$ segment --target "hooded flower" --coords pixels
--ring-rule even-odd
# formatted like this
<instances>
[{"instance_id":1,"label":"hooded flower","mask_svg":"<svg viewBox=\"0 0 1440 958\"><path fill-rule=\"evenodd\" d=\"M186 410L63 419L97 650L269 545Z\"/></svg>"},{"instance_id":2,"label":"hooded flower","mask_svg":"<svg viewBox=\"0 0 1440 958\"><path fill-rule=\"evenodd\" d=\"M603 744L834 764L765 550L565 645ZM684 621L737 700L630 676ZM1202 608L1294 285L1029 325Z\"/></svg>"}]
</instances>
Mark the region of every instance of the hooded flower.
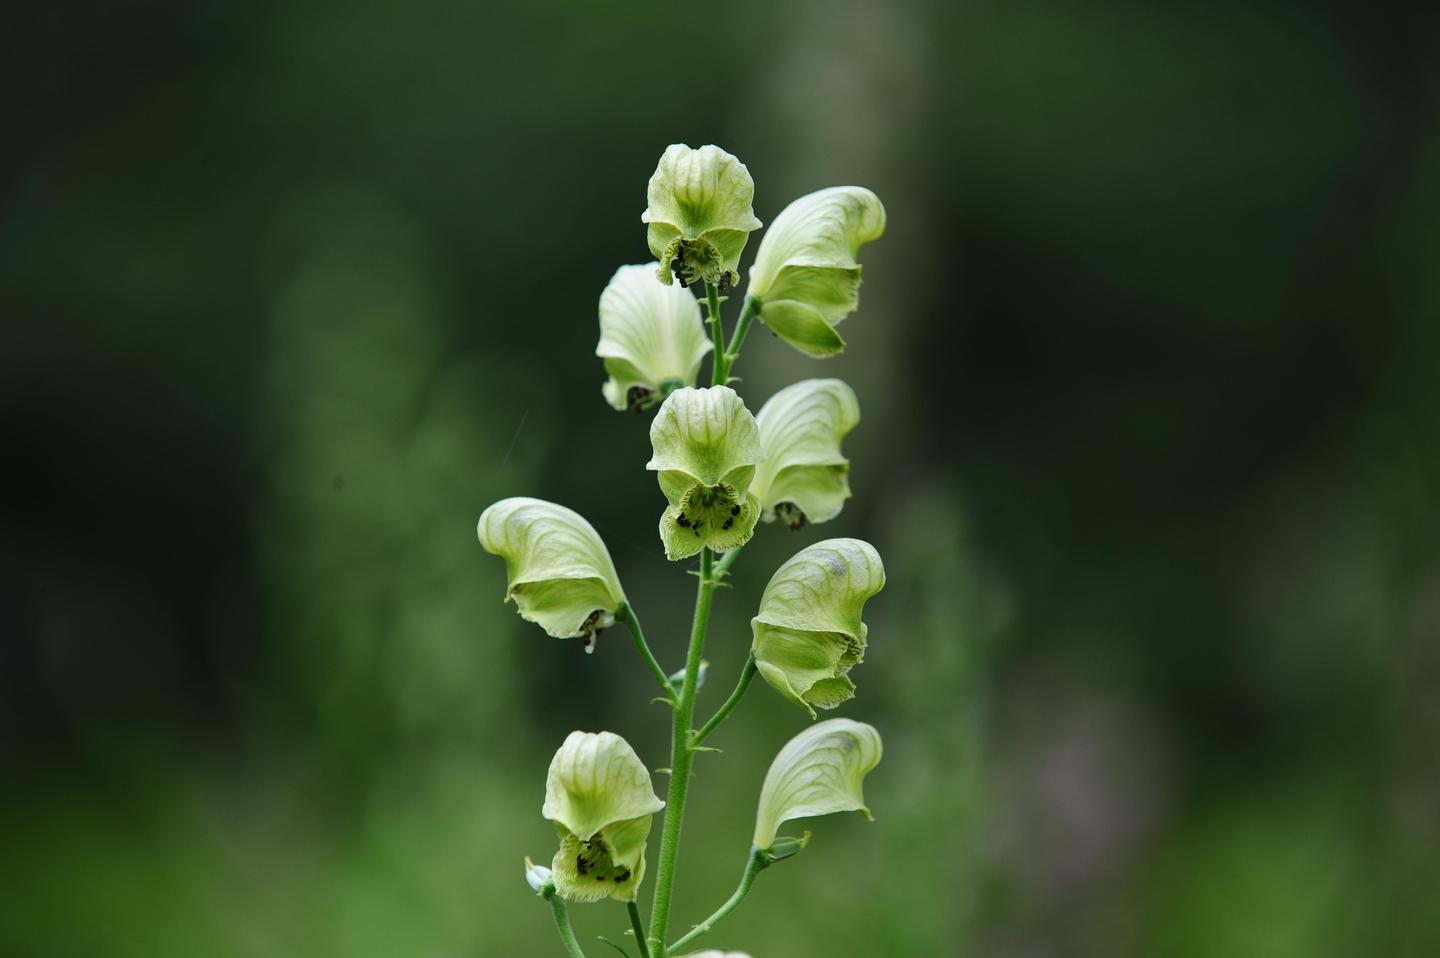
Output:
<instances>
[{"instance_id":1,"label":"hooded flower","mask_svg":"<svg viewBox=\"0 0 1440 958\"><path fill-rule=\"evenodd\" d=\"M803 549L775 571L762 596L758 614L752 619L753 645L758 673L782 695L815 716L815 708L833 708L852 697L855 687L847 673L864 659L868 629L861 619L864 603L885 585L884 565L872 545L857 539L843 538L820 541Z\"/></svg>"},{"instance_id":2,"label":"hooded flower","mask_svg":"<svg viewBox=\"0 0 1440 958\"><path fill-rule=\"evenodd\" d=\"M758 463L763 460L757 423L738 395L726 385L706 388L685 388L675 391L665 400L650 427L653 457L646 468L658 472L658 482L669 503L659 524L668 559L679 560L698 553L707 545L720 552L739 547L751 537L760 514L760 503L749 490Z\"/></svg>"},{"instance_id":3,"label":"hooded flower","mask_svg":"<svg viewBox=\"0 0 1440 958\"><path fill-rule=\"evenodd\" d=\"M808 355L822 358L842 351L845 343L834 327L857 307L862 268L855 259L861 246L882 236L886 222L885 209L873 192L861 187L846 186L826 189L797 199L777 216L761 242L749 279L748 295L760 302L759 317L781 338Z\"/></svg>"},{"instance_id":4,"label":"hooded flower","mask_svg":"<svg viewBox=\"0 0 1440 958\"><path fill-rule=\"evenodd\" d=\"M600 339L596 349L610 378L601 389L607 401L617 410L645 408L659 394L694 384L702 359L713 348L704 326L698 301L682 288L655 284L654 272L659 264L621 266L610 280L599 300Z\"/></svg>"},{"instance_id":5,"label":"hooded flower","mask_svg":"<svg viewBox=\"0 0 1440 958\"><path fill-rule=\"evenodd\" d=\"M736 157L711 144L696 150L682 144L668 146L649 182L647 192L648 206L641 218L648 225L647 244L660 265L656 275L668 286L675 276L683 286L705 280L723 289L738 283L738 261L751 233L762 225L753 212L754 183L746 167Z\"/></svg>"},{"instance_id":6,"label":"hooded flower","mask_svg":"<svg viewBox=\"0 0 1440 958\"><path fill-rule=\"evenodd\" d=\"M552 863L552 877L559 895L570 901L594 901L607 897L633 902L645 871L644 855L653 814L665 805L652 790L649 772L623 737L607 732L593 733L571 732L552 760L547 777L543 816L554 824L561 843Z\"/></svg>"},{"instance_id":7,"label":"hooded flower","mask_svg":"<svg viewBox=\"0 0 1440 958\"><path fill-rule=\"evenodd\" d=\"M859 423L859 405L852 388L839 379L818 379L799 382L776 393L760 410L756 417L766 461L759 465L751 489L760 501L765 522L779 518L795 530L810 522L825 522L837 516L850 493L848 482L848 461L841 453L839 441Z\"/></svg>"},{"instance_id":8,"label":"hooded flower","mask_svg":"<svg viewBox=\"0 0 1440 958\"><path fill-rule=\"evenodd\" d=\"M516 497L494 503L481 514L476 530L483 549L500 556L506 561L508 581L506 598L514 600L522 617L541 626L549 635L559 638L585 637L587 650L592 649L595 632L614 624L614 615L625 600L614 565L601 538L586 520L568 508L539 499Z\"/></svg>"},{"instance_id":9,"label":"hooded flower","mask_svg":"<svg viewBox=\"0 0 1440 958\"><path fill-rule=\"evenodd\" d=\"M837 717L817 723L798 734L781 749L769 769L762 786L753 841L754 848L767 850L776 845L779 826L789 820L857 810L868 819L872 818L863 798L863 778L881 760L882 744L878 733L871 725Z\"/></svg>"}]
</instances>

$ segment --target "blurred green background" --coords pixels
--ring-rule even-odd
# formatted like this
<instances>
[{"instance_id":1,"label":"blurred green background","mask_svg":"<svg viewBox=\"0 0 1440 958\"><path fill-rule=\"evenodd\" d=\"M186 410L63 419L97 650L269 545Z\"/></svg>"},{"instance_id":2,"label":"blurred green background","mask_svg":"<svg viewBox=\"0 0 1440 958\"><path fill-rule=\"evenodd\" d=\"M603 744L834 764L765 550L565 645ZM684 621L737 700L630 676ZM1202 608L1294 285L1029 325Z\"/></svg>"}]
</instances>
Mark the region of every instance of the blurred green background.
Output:
<instances>
[{"instance_id":1,"label":"blurred green background","mask_svg":"<svg viewBox=\"0 0 1440 958\"><path fill-rule=\"evenodd\" d=\"M708 942L775 956L1416 956L1440 954L1440 236L1440 62L1433 14L1325 3L747 2L721 7L539 0L526 3L53 3L3 15L0 157L0 491L0 954L22 956L557 956L549 912L522 884L520 859L554 850L539 809L549 755L572 727L622 732L652 767L666 765L667 720L623 631L605 635L595 656L545 637L502 604L503 568L476 545L473 520L495 498L528 493L574 506L601 529L662 661L679 667L693 583L661 554L645 420L602 404L595 300L616 265L648 260L640 219L647 177L668 142L719 143L749 164L763 221L800 193L843 182L870 185L889 207L889 234L864 252L867 285L842 358L811 362L756 329L739 370L752 408L796 378L837 374L856 387L865 419L847 443L856 497L835 522L795 534L765 526L717 603L702 713L716 705L744 659L753 605L771 569L803 544L834 535L865 536L886 556L890 586L867 607L872 647L845 713L879 726L888 752L866 789L878 822L834 816ZM729 893L743 868L760 777L804 716L759 684L700 764L681 862L675 928L700 920ZM626 928L621 907L575 907L582 939Z\"/></svg>"}]
</instances>

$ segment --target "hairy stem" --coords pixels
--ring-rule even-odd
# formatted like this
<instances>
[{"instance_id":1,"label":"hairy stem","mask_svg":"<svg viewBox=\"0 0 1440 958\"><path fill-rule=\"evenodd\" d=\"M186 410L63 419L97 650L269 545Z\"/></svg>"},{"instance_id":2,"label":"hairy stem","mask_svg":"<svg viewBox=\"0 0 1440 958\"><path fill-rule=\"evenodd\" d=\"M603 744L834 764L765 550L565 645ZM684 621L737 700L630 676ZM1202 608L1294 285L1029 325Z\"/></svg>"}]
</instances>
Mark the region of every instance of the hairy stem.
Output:
<instances>
[{"instance_id":1,"label":"hairy stem","mask_svg":"<svg viewBox=\"0 0 1440 958\"><path fill-rule=\"evenodd\" d=\"M711 930L714 925L733 911L745 898L758 875L770 862L765 853L759 849L752 848L744 873L736 890L729 899L710 916L665 950L664 955L668 956L676 953L696 939Z\"/></svg>"},{"instance_id":2,"label":"hairy stem","mask_svg":"<svg viewBox=\"0 0 1440 958\"><path fill-rule=\"evenodd\" d=\"M639 951L639 958L650 958L647 936L636 902L632 901L627 903L627 907Z\"/></svg>"},{"instance_id":3,"label":"hairy stem","mask_svg":"<svg viewBox=\"0 0 1440 958\"><path fill-rule=\"evenodd\" d=\"M674 709L670 779L659 855L649 938L651 956L662 956L669 917L681 829L694 754L690 746L689 739L694 710L698 671L704 647L715 586L713 551L707 546L701 550L699 584L680 700Z\"/></svg>"},{"instance_id":4,"label":"hairy stem","mask_svg":"<svg viewBox=\"0 0 1440 958\"><path fill-rule=\"evenodd\" d=\"M756 672L755 656L752 649L747 658L736 686L728 698L698 732L694 733L690 739L691 749L696 748L722 722L739 703L744 696Z\"/></svg>"},{"instance_id":5,"label":"hairy stem","mask_svg":"<svg viewBox=\"0 0 1440 958\"><path fill-rule=\"evenodd\" d=\"M715 284L705 282L707 308L713 343L713 358L712 385L724 385L727 381L729 364L726 360L722 317L718 291Z\"/></svg>"},{"instance_id":6,"label":"hairy stem","mask_svg":"<svg viewBox=\"0 0 1440 958\"><path fill-rule=\"evenodd\" d=\"M616 613L616 618L625 623L633 638L637 648L662 689L663 698L673 706L675 702L674 691L666 673L660 665L647 644L639 621L633 609L627 602L622 604Z\"/></svg>"},{"instance_id":7,"label":"hairy stem","mask_svg":"<svg viewBox=\"0 0 1440 958\"><path fill-rule=\"evenodd\" d=\"M571 958L586 958L572 930L565 901L556 893L552 891L546 897L551 906L559 935Z\"/></svg>"}]
</instances>

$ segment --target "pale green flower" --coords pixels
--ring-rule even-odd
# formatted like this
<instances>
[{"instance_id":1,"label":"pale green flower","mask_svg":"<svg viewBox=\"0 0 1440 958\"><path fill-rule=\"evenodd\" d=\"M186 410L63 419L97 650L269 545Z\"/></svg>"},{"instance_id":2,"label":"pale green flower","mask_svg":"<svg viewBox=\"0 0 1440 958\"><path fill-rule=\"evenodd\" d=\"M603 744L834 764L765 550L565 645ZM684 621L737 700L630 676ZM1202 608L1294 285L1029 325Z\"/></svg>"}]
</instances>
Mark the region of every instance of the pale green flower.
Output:
<instances>
[{"instance_id":1,"label":"pale green flower","mask_svg":"<svg viewBox=\"0 0 1440 958\"><path fill-rule=\"evenodd\" d=\"M614 624L615 614L625 600L613 562L600 536L584 518L566 507L538 499L514 496L487 507L478 520L477 533L483 549L506 560L508 582L506 598L514 600L522 617L541 626L549 635L559 638L584 637L587 650L592 650L595 633Z\"/></svg>"},{"instance_id":2,"label":"pale green flower","mask_svg":"<svg viewBox=\"0 0 1440 958\"><path fill-rule=\"evenodd\" d=\"M778 392L763 405L756 417L766 460L758 466L751 490L761 502L763 519L768 522L778 518L795 530L810 522L826 522L839 514L845 500L851 496L848 481L848 461L841 453L840 442L860 421L859 407L854 391L839 379L818 379L799 382Z\"/></svg>"},{"instance_id":3,"label":"pale green flower","mask_svg":"<svg viewBox=\"0 0 1440 958\"><path fill-rule=\"evenodd\" d=\"M654 455L645 468L658 472L658 482L669 503L660 521L660 533L669 559L678 560L698 553L707 545L718 551L729 551L749 540L759 519L760 503L749 490L757 465L764 459L757 423L738 395L726 385L703 388L681 388L670 395L661 406L649 430Z\"/></svg>"},{"instance_id":4,"label":"pale green flower","mask_svg":"<svg viewBox=\"0 0 1440 958\"><path fill-rule=\"evenodd\" d=\"M600 340L595 350L610 377L602 389L605 398L616 410L641 409L653 402L655 396L694 383L703 357L712 349L697 299L680 287L659 285L653 280L657 264L620 266L601 295L599 303Z\"/></svg>"},{"instance_id":5,"label":"pale green flower","mask_svg":"<svg viewBox=\"0 0 1440 958\"><path fill-rule=\"evenodd\" d=\"M857 539L843 538L820 541L803 549L775 571L760 600L759 613L752 619L753 647L758 673L777 691L815 716L815 707L832 709L853 696L855 688L847 673L863 660L869 627L860 619L865 602L884 588L885 574L881 558L871 544Z\"/></svg>"},{"instance_id":6,"label":"pale green flower","mask_svg":"<svg viewBox=\"0 0 1440 958\"><path fill-rule=\"evenodd\" d=\"M554 824L562 843L552 862L553 881L560 895L570 901L593 901L608 897L633 902L645 871L645 850L653 814L665 805L653 792L649 772L624 738L609 732L591 733L572 731L552 760L547 777L543 816Z\"/></svg>"},{"instance_id":7,"label":"pale green flower","mask_svg":"<svg viewBox=\"0 0 1440 958\"><path fill-rule=\"evenodd\" d=\"M760 302L759 317L781 338L808 355L822 357L842 352L845 343L834 327L857 307L862 268L855 259L861 246L882 236L887 221L884 207L872 191L861 187L846 186L826 189L797 199L778 215L762 239L750 274L747 294Z\"/></svg>"},{"instance_id":8,"label":"pale green flower","mask_svg":"<svg viewBox=\"0 0 1440 958\"><path fill-rule=\"evenodd\" d=\"M647 239L650 250L660 263L657 274L662 283L670 284L674 275L683 286L705 280L723 289L738 283L738 263L750 233L762 225L753 212L754 183L746 167L736 157L711 144L696 150L682 144L668 146L647 186L648 207L641 216L648 227Z\"/></svg>"},{"instance_id":9,"label":"pale green flower","mask_svg":"<svg viewBox=\"0 0 1440 958\"><path fill-rule=\"evenodd\" d=\"M817 723L798 734L783 747L769 768L761 790L753 842L755 848L767 850L776 845L778 826L789 820L857 810L868 819L872 817L864 801L862 786L864 776L878 764L883 753L879 733L871 725L837 717Z\"/></svg>"}]
</instances>

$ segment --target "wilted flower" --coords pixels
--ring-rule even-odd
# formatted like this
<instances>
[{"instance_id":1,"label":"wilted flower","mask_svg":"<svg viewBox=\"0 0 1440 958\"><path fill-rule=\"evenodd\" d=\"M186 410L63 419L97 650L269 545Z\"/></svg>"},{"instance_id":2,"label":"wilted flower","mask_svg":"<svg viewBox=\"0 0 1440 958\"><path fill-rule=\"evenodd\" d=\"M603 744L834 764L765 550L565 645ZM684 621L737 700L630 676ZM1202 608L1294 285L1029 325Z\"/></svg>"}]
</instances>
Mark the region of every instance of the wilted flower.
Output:
<instances>
[{"instance_id":1,"label":"wilted flower","mask_svg":"<svg viewBox=\"0 0 1440 958\"><path fill-rule=\"evenodd\" d=\"M568 508L539 499L518 497L503 499L487 508L480 516L476 529L483 549L506 560L508 582L506 598L514 600L522 617L541 626L549 634L558 638L584 637L589 650L596 632L613 624L615 613L625 601L616 570L602 539L585 519Z\"/></svg>"},{"instance_id":2,"label":"wilted flower","mask_svg":"<svg viewBox=\"0 0 1440 958\"><path fill-rule=\"evenodd\" d=\"M795 530L810 522L824 522L837 516L850 493L848 481L848 461L841 453L840 442L860 421L859 407L854 391L839 379L816 379L799 382L778 392L763 405L756 417L766 460L758 466L751 488L761 503L763 520L780 519Z\"/></svg>"},{"instance_id":3,"label":"wilted flower","mask_svg":"<svg viewBox=\"0 0 1440 958\"><path fill-rule=\"evenodd\" d=\"M758 673L784 697L806 709L813 719L816 707L832 709L853 696L855 687L847 673L863 659L869 629L861 619L864 603L884 587L885 575L882 560L872 545L859 539L839 538L814 543L793 556L774 573L761 598L758 614L752 620L754 654Z\"/></svg>"},{"instance_id":4,"label":"wilted flower","mask_svg":"<svg viewBox=\"0 0 1440 958\"><path fill-rule=\"evenodd\" d=\"M641 216L648 227L647 240L651 252L659 260L658 279L667 284L677 277L682 286L705 280L723 289L738 283L738 261L751 232L762 225L753 212L754 183L746 167L736 157L711 144L696 150L682 144L668 146L649 182L647 192L648 207Z\"/></svg>"},{"instance_id":5,"label":"wilted flower","mask_svg":"<svg viewBox=\"0 0 1440 958\"><path fill-rule=\"evenodd\" d=\"M703 357L712 349L695 296L676 286L661 286L653 280L657 264L620 266L601 295L599 303L600 340L595 350L610 377L601 389L606 399L616 410L639 409L650 402L655 394L694 384Z\"/></svg>"},{"instance_id":6,"label":"wilted flower","mask_svg":"<svg viewBox=\"0 0 1440 958\"><path fill-rule=\"evenodd\" d=\"M859 811L868 819L873 818L864 802L862 786L864 776L879 763L882 752L881 737L871 725L837 717L820 722L801 732L784 746L773 761L762 786L753 841L754 848L767 850L776 845L778 826L789 820L846 811Z\"/></svg>"},{"instance_id":7,"label":"wilted flower","mask_svg":"<svg viewBox=\"0 0 1440 958\"><path fill-rule=\"evenodd\" d=\"M547 777L543 816L554 824L562 843L552 862L554 884L561 896L571 901L593 901L608 897L633 902L645 871L644 855L653 814L665 805L652 791L649 772L624 738L609 732L591 733L571 732L552 760Z\"/></svg>"},{"instance_id":8,"label":"wilted flower","mask_svg":"<svg viewBox=\"0 0 1440 958\"><path fill-rule=\"evenodd\" d=\"M678 560L695 554L707 545L718 551L729 551L749 540L760 515L760 503L749 490L758 463L764 460L757 423L738 395L726 385L703 388L683 388L672 393L661 406L649 430L654 454L646 468L658 472L658 483L670 504L661 517L660 532L669 559Z\"/></svg>"},{"instance_id":9,"label":"wilted flower","mask_svg":"<svg viewBox=\"0 0 1440 958\"><path fill-rule=\"evenodd\" d=\"M750 275L747 294L760 302L759 316L778 336L808 355L822 357L843 351L845 343L834 327L857 307L862 268L855 259L861 246L882 236L886 221L885 209L873 192L862 187L844 186L822 190L797 199L782 211L762 239Z\"/></svg>"}]
</instances>

